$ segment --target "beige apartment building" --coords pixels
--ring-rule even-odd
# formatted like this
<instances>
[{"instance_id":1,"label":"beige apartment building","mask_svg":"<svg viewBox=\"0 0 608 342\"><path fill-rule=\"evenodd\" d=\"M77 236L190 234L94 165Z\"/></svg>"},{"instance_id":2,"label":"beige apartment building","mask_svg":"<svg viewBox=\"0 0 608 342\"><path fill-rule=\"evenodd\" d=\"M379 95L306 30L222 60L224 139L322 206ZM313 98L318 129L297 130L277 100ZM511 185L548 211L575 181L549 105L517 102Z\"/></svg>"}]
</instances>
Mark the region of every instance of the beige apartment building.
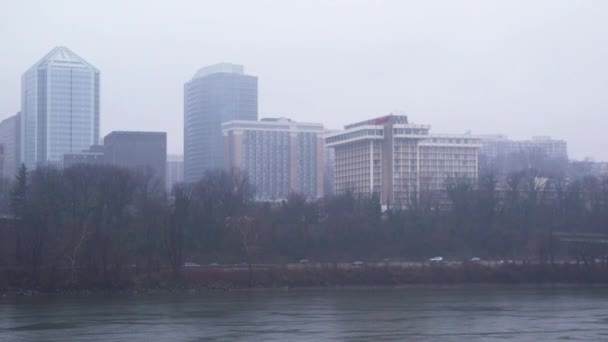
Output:
<instances>
[{"instance_id":1,"label":"beige apartment building","mask_svg":"<svg viewBox=\"0 0 608 342\"><path fill-rule=\"evenodd\" d=\"M382 206L393 206L406 207L418 199L421 193L445 194L447 182L451 180L476 182L478 175L478 161L479 139L471 135L429 134L430 126L408 123L407 116L397 115L389 115L345 126L345 130L326 135L326 146L335 150L334 182L336 195L351 190L355 194L379 196Z\"/></svg>"},{"instance_id":2,"label":"beige apartment building","mask_svg":"<svg viewBox=\"0 0 608 342\"><path fill-rule=\"evenodd\" d=\"M237 168L244 171L256 192L256 199L262 201L278 201L286 199L290 193L299 193L310 199L316 199L324 196L325 170L324 161L325 157L323 136L325 132L322 124L297 122L284 118L256 120L235 120L226 122L222 124L224 140L224 157L226 169Z\"/></svg>"}]
</instances>

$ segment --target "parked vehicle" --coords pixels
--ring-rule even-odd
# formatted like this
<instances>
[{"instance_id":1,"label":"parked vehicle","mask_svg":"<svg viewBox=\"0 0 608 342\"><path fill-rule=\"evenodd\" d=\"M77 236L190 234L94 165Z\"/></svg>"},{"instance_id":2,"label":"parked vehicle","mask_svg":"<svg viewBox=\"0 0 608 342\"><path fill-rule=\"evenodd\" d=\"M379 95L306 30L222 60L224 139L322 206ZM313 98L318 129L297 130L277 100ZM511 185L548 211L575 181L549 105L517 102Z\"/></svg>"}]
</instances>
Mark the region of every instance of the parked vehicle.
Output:
<instances>
[{"instance_id":1,"label":"parked vehicle","mask_svg":"<svg viewBox=\"0 0 608 342\"><path fill-rule=\"evenodd\" d=\"M437 257L430 258L429 261L435 263L440 263L444 261L442 257L440 256L435 256Z\"/></svg>"}]
</instances>

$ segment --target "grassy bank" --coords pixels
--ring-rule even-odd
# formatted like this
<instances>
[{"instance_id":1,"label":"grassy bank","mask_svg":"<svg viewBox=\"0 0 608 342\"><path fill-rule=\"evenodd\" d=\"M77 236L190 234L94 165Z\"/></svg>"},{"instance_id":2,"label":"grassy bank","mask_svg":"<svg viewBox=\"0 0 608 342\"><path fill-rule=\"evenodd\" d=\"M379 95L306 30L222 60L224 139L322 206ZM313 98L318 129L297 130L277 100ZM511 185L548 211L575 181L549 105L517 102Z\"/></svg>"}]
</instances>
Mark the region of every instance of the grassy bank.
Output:
<instances>
[{"instance_id":1,"label":"grassy bank","mask_svg":"<svg viewBox=\"0 0 608 342\"><path fill-rule=\"evenodd\" d=\"M312 267L291 266L255 266L251 273L247 267L224 268L220 267L204 267L184 269L177 275L167 271L134 273L130 271L109 278L93 280L70 279L69 274L55 271L50 282L38 283L21 273L5 271L0 285L3 293L20 294L28 295L37 293L104 292L167 292L194 291L211 289L222 290L252 288L363 286L389 286L433 284L442 285L465 284L608 284L608 268L602 265L578 265L568 264L546 265L534 264L486 265L469 263L457 265L440 265L420 264L408 267L375 266L346 267L336 264L325 264Z\"/></svg>"}]
</instances>

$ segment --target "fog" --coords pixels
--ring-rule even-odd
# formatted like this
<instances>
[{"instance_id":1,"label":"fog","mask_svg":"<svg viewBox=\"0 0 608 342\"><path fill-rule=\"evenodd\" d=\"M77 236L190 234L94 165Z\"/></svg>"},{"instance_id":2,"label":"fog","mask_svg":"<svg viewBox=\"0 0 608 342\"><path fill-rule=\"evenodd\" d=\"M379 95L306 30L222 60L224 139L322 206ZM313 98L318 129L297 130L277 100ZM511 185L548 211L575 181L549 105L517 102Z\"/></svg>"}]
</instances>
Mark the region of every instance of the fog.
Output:
<instances>
[{"instance_id":1,"label":"fog","mask_svg":"<svg viewBox=\"0 0 608 342\"><path fill-rule=\"evenodd\" d=\"M113 130L151 130L168 132L169 152L182 153L183 85L201 67L223 61L244 64L246 73L259 76L259 116L286 116L299 121L322 122L329 128L340 128L345 124L396 111L405 112L412 122L432 124L432 132L461 133L468 129L477 134L501 133L517 139L540 134L568 140L570 157L580 159L588 156L608 161L608 135L604 134L608 107L608 1L351 1L146 1L142 0L66 1L1 0L0 18L0 119L13 115L20 107L20 78L22 73L56 45L66 46L101 70L101 136Z\"/></svg>"}]
</instances>

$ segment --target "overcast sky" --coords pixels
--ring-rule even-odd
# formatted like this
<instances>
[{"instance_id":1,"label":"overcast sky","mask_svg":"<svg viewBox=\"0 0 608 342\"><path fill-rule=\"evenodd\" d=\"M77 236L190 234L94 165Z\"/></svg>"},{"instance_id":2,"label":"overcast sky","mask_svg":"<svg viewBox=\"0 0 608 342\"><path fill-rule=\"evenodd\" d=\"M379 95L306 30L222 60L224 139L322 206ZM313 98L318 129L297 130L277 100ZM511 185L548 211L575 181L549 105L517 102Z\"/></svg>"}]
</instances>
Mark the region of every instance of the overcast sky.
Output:
<instances>
[{"instance_id":1,"label":"overcast sky","mask_svg":"<svg viewBox=\"0 0 608 342\"><path fill-rule=\"evenodd\" d=\"M56 45L66 46L101 70L101 135L114 130L148 130L168 132L169 152L181 153L183 144L183 85L201 67L219 62L243 63L246 73L259 76L259 117L286 116L299 121L322 122L328 128L339 128L348 123L397 111L406 113L411 122L430 124L434 133L461 133L468 129L477 134L501 133L517 139L545 135L568 140L570 156L578 159L588 156L608 161L607 115L608 111L608 1L513 1L403 1L306 0L300 1L181 1L123 0L69 1L0 0L0 119L13 115L20 107L20 78L22 73Z\"/></svg>"}]
</instances>

